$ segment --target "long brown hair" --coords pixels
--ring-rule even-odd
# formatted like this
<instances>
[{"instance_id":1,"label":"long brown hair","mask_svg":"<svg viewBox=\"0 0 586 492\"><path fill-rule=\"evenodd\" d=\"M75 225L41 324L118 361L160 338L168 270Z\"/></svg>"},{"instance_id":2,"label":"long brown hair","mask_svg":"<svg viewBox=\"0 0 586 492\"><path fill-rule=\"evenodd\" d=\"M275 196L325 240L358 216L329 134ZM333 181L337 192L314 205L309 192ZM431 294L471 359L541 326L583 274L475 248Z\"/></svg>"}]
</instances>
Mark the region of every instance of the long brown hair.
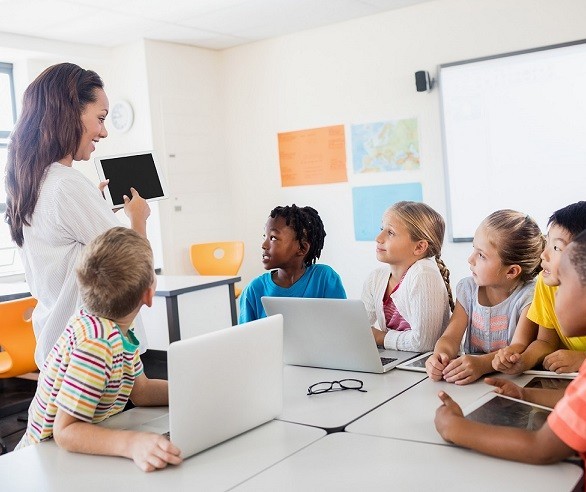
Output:
<instances>
[{"instance_id":1,"label":"long brown hair","mask_svg":"<svg viewBox=\"0 0 586 492\"><path fill-rule=\"evenodd\" d=\"M450 309L454 311L454 302L449 280L450 272L441 258L441 253L445 230L445 223L441 215L429 206L421 202L405 201L400 201L391 206L387 211L395 214L399 219L403 221L409 232L410 236L413 241L425 240L428 244L428 248L426 257L434 257L447 290Z\"/></svg>"},{"instance_id":2,"label":"long brown hair","mask_svg":"<svg viewBox=\"0 0 586 492\"><path fill-rule=\"evenodd\" d=\"M49 67L30 84L24 94L21 114L11 135L8 151L5 180L7 195L6 221L9 226L12 238L20 248L24 244L23 227L28 226L37 203L41 184L47 168L51 164L77 152L84 130L81 116L86 105L97 100L96 89L103 89L103 83L100 77L94 72L70 63L63 63Z\"/></svg>"}]
</instances>

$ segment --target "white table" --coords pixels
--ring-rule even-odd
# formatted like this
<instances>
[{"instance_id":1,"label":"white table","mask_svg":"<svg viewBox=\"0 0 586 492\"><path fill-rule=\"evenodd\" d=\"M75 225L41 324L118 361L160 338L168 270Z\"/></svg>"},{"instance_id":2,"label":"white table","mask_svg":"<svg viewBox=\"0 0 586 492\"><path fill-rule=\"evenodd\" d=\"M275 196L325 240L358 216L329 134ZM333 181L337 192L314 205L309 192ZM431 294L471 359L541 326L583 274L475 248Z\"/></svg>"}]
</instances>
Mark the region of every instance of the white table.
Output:
<instances>
[{"instance_id":1,"label":"white table","mask_svg":"<svg viewBox=\"0 0 586 492\"><path fill-rule=\"evenodd\" d=\"M384 374L376 374L286 365L284 369L284 398L283 413L277 418L280 420L319 427L328 430L329 432L343 430L346 425L373 410L378 406L418 383L426 378L426 374L406 371L392 370ZM307 395L307 390L310 385L322 381L337 381L348 378L360 379L364 384L365 393L354 390L334 391L316 395Z\"/></svg>"},{"instance_id":2,"label":"white table","mask_svg":"<svg viewBox=\"0 0 586 492\"><path fill-rule=\"evenodd\" d=\"M60 448L51 440L0 456L0 490L13 492L30 491L88 492L110 490L153 492L195 490L224 491L242 482L324 436L325 431L310 427L276 421L272 421L187 459L180 466L172 466L150 473L143 472L131 460L117 457L93 456L67 452ZM165 413L168 408L135 408L105 421L106 427L129 428Z\"/></svg>"},{"instance_id":3,"label":"white table","mask_svg":"<svg viewBox=\"0 0 586 492\"><path fill-rule=\"evenodd\" d=\"M157 279L157 287L152 307L144 306L141 310L142 318L147 335L149 350L167 351L170 342L199 335L231 326L237 324L236 304L233 285L241 279L237 276L171 276L159 275Z\"/></svg>"},{"instance_id":4,"label":"white table","mask_svg":"<svg viewBox=\"0 0 586 492\"><path fill-rule=\"evenodd\" d=\"M329 435L317 441L233 489L238 492L251 491L257 492L264 491L364 491L368 490L423 491L437 490L487 492L510 490L538 492L572 491L582 476L581 468L571 463L560 463L553 465L529 465L492 458L462 449L370 436L351 434L344 432Z\"/></svg>"},{"instance_id":5,"label":"white table","mask_svg":"<svg viewBox=\"0 0 586 492\"><path fill-rule=\"evenodd\" d=\"M10 282L4 283L0 282L0 302L18 299L31 296L29 288L27 282Z\"/></svg>"},{"instance_id":6,"label":"white table","mask_svg":"<svg viewBox=\"0 0 586 492\"><path fill-rule=\"evenodd\" d=\"M428 443L448 445L436 431L434 421L436 409L440 406L441 402L437 395L442 390L449 394L461 407L465 407L487 393L493 391L494 387L487 384L480 380L468 385L460 386L442 381L437 382L427 379L408 391L391 400L353 423L346 428L347 432L409 440ZM517 384L524 385L534 376L522 375L514 379ZM498 377L505 377L511 378L503 374Z\"/></svg>"}]
</instances>

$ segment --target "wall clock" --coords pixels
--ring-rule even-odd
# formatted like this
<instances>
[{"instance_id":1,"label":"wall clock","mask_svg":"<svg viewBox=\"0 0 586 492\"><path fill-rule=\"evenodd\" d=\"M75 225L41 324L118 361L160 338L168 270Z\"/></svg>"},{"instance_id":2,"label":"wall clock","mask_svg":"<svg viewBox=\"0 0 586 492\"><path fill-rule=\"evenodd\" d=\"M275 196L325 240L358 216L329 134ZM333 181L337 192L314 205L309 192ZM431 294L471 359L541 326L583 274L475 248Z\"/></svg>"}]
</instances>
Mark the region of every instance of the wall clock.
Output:
<instances>
[{"instance_id":1,"label":"wall clock","mask_svg":"<svg viewBox=\"0 0 586 492\"><path fill-rule=\"evenodd\" d=\"M126 101L121 100L114 103L111 110L111 114L112 126L119 132L123 133L129 130L132 126L134 118L133 107Z\"/></svg>"}]
</instances>

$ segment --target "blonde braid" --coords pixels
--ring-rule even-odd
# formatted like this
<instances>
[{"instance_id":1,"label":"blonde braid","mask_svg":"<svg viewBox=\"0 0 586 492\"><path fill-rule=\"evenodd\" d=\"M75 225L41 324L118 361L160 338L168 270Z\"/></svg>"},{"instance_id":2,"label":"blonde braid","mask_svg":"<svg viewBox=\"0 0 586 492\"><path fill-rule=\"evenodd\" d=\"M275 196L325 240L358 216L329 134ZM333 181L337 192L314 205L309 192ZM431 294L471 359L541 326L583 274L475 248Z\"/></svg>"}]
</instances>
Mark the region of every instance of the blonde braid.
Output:
<instances>
[{"instance_id":1,"label":"blonde braid","mask_svg":"<svg viewBox=\"0 0 586 492\"><path fill-rule=\"evenodd\" d=\"M444 281L448 295L450 309L453 313L455 306L451 289L449 277L450 277L450 272L443 261L438 254L435 258L437 264L441 275Z\"/></svg>"}]
</instances>

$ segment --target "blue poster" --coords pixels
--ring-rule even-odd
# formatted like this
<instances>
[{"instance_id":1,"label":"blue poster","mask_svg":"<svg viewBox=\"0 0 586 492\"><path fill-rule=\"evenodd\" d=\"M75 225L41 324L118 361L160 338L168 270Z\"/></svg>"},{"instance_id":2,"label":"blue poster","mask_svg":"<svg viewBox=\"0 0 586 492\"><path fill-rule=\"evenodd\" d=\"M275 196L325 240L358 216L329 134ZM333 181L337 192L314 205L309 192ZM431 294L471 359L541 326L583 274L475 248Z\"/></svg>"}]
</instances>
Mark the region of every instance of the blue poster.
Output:
<instances>
[{"instance_id":1,"label":"blue poster","mask_svg":"<svg viewBox=\"0 0 586 492\"><path fill-rule=\"evenodd\" d=\"M352 191L353 199L354 221L355 237L357 241L374 241L380 231L382 216L385 210L396 202L405 200L421 202L423 200L421 183L406 183L401 184L359 187L355 187Z\"/></svg>"}]
</instances>

